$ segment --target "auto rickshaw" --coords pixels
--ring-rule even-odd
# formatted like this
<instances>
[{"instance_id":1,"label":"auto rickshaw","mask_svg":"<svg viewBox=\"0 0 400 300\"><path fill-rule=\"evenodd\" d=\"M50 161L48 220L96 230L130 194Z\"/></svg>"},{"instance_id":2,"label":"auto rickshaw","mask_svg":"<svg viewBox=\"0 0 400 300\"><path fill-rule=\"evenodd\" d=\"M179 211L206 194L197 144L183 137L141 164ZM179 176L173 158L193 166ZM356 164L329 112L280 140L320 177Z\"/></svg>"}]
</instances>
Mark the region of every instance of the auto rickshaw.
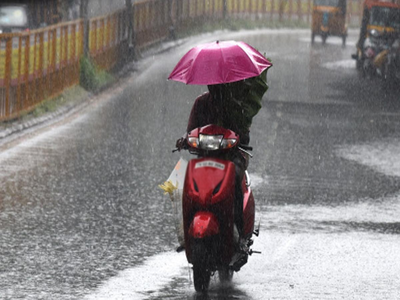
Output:
<instances>
[{"instance_id":1,"label":"auto rickshaw","mask_svg":"<svg viewBox=\"0 0 400 300\"><path fill-rule=\"evenodd\" d=\"M365 51L366 47L375 49L374 58L374 63L379 69L379 64L384 63L386 51L389 48L396 37L400 32L400 5L395 3L372 0L366 0L364 3L363 14L360 31L359 39L356 45L356 54L352 54L352 58L356 60L356 68L361 69L364 64L365 56Z\"/></svg>"},{"instance_id":2,"label":"auto rickshaw","mask_svg":"<svg viewBox=\"0 0 400 300\"><path fill-rule=\"evenodd\" d=\"M342 43L344 47L346 43L347 33L346 8L346 0L314 0L313 6L312 17L312 31L311 40L314 44L315 36L317 35L321 36L324 45L328 36L338 36L342 38Z\"/></svg>"}]
</instances>

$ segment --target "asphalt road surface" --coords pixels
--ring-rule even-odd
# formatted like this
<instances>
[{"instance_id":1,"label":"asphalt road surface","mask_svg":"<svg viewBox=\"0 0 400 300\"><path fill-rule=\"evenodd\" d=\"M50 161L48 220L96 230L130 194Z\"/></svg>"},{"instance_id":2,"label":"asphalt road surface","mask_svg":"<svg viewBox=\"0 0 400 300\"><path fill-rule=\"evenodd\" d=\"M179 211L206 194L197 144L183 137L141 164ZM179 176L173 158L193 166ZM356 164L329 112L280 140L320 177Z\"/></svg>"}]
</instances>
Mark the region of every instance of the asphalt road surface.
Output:
<instances>
[{"instance_id":1,"label":"asphalt road surface","mask_svg":"<svg viewBox=\"0 0 400 300\"><path fill-rule=\"evenodd\" d=\"M80 112L0 148L0 299L223 299L400 299L400 91L397 86L386 90L378 80L363 80L357 74L351 57L359 31L351 31L346 48L341 47L341 38L329 37L325 46L319 38L312 46L310 30L263 30L207 34L184 41L179 46L160 54L149 54L138 63L134 73L117 87L101 95ZM174 251L177 243L173 225L171 203L157 186L166 180L180 156L190 158L187 153L171 153L176 141L184 132L193 99L206 88L167 81L168 75L182 55L196 44L225 39L243 40L271 58L274 65L268 73L269 89L264 98L263 107L254 120L250 136L254 155L249 168L256 200L256 218L261 221L261 235L255 239L254 248L263 254L253 255L228 287L223 287L213 278L207 296L194 293L193 279L185 255Z\"/></svg>"}]
</instances>

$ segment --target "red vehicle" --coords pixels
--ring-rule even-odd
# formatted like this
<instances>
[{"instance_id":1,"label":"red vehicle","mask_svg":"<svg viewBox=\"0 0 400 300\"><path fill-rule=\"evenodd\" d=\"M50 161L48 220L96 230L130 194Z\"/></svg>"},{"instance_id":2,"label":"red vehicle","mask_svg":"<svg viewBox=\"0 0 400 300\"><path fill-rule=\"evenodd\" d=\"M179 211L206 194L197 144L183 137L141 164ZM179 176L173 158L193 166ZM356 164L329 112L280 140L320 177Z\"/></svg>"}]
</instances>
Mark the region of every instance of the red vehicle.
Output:
<instances>
[{"instance_id":1,"label":"red vehicle","mask_svg":"<svg viewBox=\"0 0 400 300\"><path fill-rule=\"evenodd\" d=\"M247 171L242 183L242 188L244 196L243 203L243 218L244 224L243 236L239 237L234 223L235 171L235 165L230 161L223 158L230 151L242 151L249 154L250 147L243 148L239 143L239 136L233 131L214 125L208 125L189 132L186 140L188 152L200 156L189 161L184 182L182 203L183 217L184 245L187 259L193 266L193 277L196 291L205 292L208 288L211 276L217 271L222 282L231 280L234 271L238 271L248 261L248 256L255 252L249 249L253 242L251 238L253 234L258 235L258 229L254 232L255 204L254 199L250 186Z\"/></svg>"}]
</instances>

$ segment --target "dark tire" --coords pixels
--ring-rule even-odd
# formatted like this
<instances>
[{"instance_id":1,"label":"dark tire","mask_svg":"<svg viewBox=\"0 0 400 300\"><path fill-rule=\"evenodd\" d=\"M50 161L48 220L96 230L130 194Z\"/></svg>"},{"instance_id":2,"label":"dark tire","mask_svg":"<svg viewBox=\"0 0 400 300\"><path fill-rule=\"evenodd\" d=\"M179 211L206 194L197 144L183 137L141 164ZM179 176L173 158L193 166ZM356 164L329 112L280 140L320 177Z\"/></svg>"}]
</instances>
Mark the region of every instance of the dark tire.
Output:
<instances>
[{"instance_id":1,"label":"dark tire","mask_svg":"<svg viewBox=\"0 0 400 300\"><path fill-rule=\"evenodd\" d=\"M204 265L194 264L193 267L193 274L195 290L198 292L202 292L202 293L208 290L209 285L210 281L211 273Z\"/></svg>"},{"instance_id":2,"label":"dark tire","mask_svg":"<svg viewBox=\"0 0 400 300\"><path fill-rule=\"evenodd\" d=\"M366 75L364 68L364 58L360 57L358 57L356 61L356 67L357 73L359 78L364 79L365 79L365 75Z\"/></svg>"},{"instance_id":3,"label":"dark tire","mask_svg":"<svg viewBox=\"0 0 400 300\"><path fill-rule=\"evenodd\" d=\"M382 78L382 87L385 89L391 88L395 86L396 83L395 78L395 69L391 66L387 65L389 64L385 64L384 71Z\"/></svg>"},{"instance_id":4,"label":"dark tire","mask_svg":"<svg viewBox=\"0 0 400 300\"><path fill-rule=\"evenodd\" d=\"M362 59L358 57L356 60L356 70L360 71L361 73L363 66L363 61Z\"/></svg>"},{"instance_id":5,"label":"dark tire","mask_svg":"<svg viewBox=\"0 0 400 300\"><path fill-rule=\"evenodd\" d=\"M369 80L372 80L375 74L375 71L371 64L373 64L369 61L365 61L364 59L363 72L363 78L365 78Z\"/></svg>"},{"instance_id":6,"label":"dark tire","mask_svg":"<svg viewBox=\"0 0 400 300\"><path fill-rule=\"evenodd\" d=\"M204 244L200 242L201 243L195 243L192 248L192 253L193 275L194 284L196 292L204 292L208 290L211 275L211 271L209 267L209 257L208 252Z\"/></svg>"},{"instance_id":7,"label":"dark tire","mask_svg":"<svg viewBox=\"0 0 400 300\"><path fill-rule=\"evenodd\" d=\"M320 37L322 37L322 44L326 45L324 44L326 44L327 36L328 35L324 34Z\"/></svg>"},{"instance_id":8,"label":"dark tire","mask_svg":"<svg viewBox=\"0 0 400 300\"><path fill-rule=\"evenodd\" d=\"M218 271L219 279L222 284L226 284L231 282L232 280L234 271L227 266L222 266Z\"/></svg>"}]
</instances>

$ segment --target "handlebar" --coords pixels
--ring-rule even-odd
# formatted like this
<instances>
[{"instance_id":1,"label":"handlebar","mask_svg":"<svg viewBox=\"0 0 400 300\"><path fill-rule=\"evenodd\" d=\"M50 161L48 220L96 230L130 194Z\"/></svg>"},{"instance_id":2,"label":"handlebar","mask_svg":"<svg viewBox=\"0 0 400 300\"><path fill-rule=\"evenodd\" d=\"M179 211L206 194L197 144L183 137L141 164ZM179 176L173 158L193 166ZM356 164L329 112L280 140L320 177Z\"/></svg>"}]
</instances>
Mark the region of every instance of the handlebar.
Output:
<instances>
[{"instance_id":1,"label":"handlebar","mask_svg":"<svg viewBox=\"0 0 400 300\"><path fill-rule=\"evenodd\" d=\"M182 150L190 150L188 151L194 154L201 151L200 149L195 149L197 150L191 149L193 150L192 152L190 147L189 147L187 139L188 139L188 135L186 134L180 138L176 141L176 148L172 150L172 153ZM240 151L252 157L252 153L251 155L248 151L252 151L253 149L254 148L250 146L245 144L240 144L235 147Z\"/></svg>"},{"instance_id":2,"label":"handlebar","mask_svg":"<svg viewBox=\"0 0 400 300\"><path fill-rule=\"evenodd\" d=\"M241 144L240 143L239 148L245 149L243 150L253 151L253 147L247 145Z\"/></svg>"},{"instance_id":3,"label":"handlebar","mask_svg":"<svg viewBox=\"0 0 400 300\"><path fill-rule=\"evenodd\" d=\"M254 156L249 152L247 151L252 151L253 148L249 146L244 145L240 145L239 147L238 145L238 149L248 155L249 155L250 159L251 158Z\"/></svg>"}]
</instances>

